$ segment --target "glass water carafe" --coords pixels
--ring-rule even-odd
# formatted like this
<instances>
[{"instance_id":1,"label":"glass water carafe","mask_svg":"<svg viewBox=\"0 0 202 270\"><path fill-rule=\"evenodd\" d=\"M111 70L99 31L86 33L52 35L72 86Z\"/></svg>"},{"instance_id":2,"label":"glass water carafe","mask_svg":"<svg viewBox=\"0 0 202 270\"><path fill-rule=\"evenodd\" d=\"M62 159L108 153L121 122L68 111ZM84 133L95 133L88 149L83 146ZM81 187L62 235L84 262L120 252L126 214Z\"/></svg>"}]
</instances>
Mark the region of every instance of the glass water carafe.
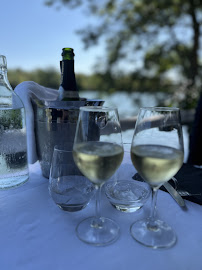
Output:
<instances>
[{"instance_id":1,"label":"glass water carafe","mask_svg":"<svg viewBox=\"0 0 202 270\"><path fill-rule=\"evenodd\" d=\"M5 189L18 186L24 183L28 180L29 175L28 171L27 154L26 128L25 122L25 110L22 102L18 96L14 92L8 80L7 75L7 64L6 57L0 54L0 189Z\"/></svg>"}]
</instances>

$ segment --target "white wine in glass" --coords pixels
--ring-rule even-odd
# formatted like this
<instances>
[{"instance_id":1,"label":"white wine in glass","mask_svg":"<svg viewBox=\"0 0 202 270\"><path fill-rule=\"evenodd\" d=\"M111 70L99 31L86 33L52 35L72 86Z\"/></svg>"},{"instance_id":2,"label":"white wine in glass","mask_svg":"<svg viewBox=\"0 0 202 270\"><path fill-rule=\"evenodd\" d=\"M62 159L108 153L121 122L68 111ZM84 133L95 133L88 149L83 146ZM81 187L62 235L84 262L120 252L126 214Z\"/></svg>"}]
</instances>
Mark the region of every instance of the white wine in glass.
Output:
<instances>
[{"instance_id":1,"label":"white wine in glass","mask_svg":"<svg viewBox=\"0 0 202 270\"><path fill-rule=\"evenodd\" d=\"M131 145L131 159L134 166L140 175L152 188L152 206L150 218L144 220L140 220L132 224L131 229L131 236L139 242L147 246L155 248L160 248L169 247L175 244L176 240L176 236L171 227L161 220L157 220L155 215L157 192L160 186L171 179L178 171L182 166L184 155L183 140L182 129L180 121L180 111L178 108L156 107L149 108L141 108L139 112Z\"/></svg>"},{"instance_id":2,"label":"white wine in glass","mask_svg":"<svg viewBox=\"0 0 202 270\"><path fill-rule=\"evenodd\" d=\"M170 147L159 145L139 145L131 148L131 159L137 170L146 181L153 187L161 185L166 181L170 180L177 172L181 166L183 161L183 152L177 149Z\"/></svg>"},{"instance_id":3,"label":"white wine in glass","mask_svg":"<svg viewBox=\"0 0 202 270\"><path fill-rule=\"evenodd\" d=\"M111 219L100 216L100 199L101 187L116 171L122 162L123 156L123 149L121 129L117 109L98 106L99 107L92 107L81 107L78 120L73 149L73 155L75 163L83 174L94 184L97 191L96 202L96 213L94 217L88 218L80 222L76 229L77 235L82 241L96 246L105 245L112 243L119 237L119 226Z\"/></svg>"},{"instance_id":4,"label":"white wine in glass","mask_svg":"<svg viewBox=\"0 0 202 270\"><path fill-rule=\"evenodd\" d=\"M106 142L97 142L91 141L89 142L84 142L76 145L74 149L74 159L77 165L83 174L91 181L96 185L101 185L111 177L120 165L122 161L123 157L123 150L122 146L114 143Z\"/></svg>"}]
</instances>

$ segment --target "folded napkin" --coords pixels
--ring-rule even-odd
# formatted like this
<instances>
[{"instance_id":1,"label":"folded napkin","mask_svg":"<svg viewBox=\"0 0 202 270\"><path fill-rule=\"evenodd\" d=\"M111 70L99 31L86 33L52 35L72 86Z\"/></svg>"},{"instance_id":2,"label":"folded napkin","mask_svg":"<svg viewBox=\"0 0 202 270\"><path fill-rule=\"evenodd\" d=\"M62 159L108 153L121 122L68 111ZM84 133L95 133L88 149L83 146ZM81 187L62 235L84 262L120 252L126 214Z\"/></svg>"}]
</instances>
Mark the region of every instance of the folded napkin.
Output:
<instances>
[{"instance_id":1,"label":"folded napkin","mask_svg":"<svg viewBox=\"0 0 202 270\"><path fill-rule=\"evenodd\" d=\"M175 177L177 181L176 185L175 182L171 179L169 182L181 195L184 199L191 201L198 204L202 205L202 168L198 168L193 165L188 164L184 163L180 170L178 172L175 176ZM138 181L144 181L142 177L138 174L135 174L132 178ZM163 185L160 188L160 189L167 192L167 191Z\"/></svg>"},{"instance_id":2,"label":"folded napkin","mask_svg":"<svg viewBox=\"0 0 202 270\"><path fill-rule=\"evenodd\" d=\"M190 196L183 196L183 198L199 204L202 205L202 169L200 168L195 167L195 166L190 164L184 163L180 170L178 172L175 176L175 177L177 180L177 190L181 190L186 191L190 193Z\"/></svg>"},{"instance_id":3,"label":"folded napkin","mask_svg":"<svg viewBox=\"0 0 202 270\"><path fill-rule=\"evenodd\" d=\"M58 91L54 89L44 87L32 81L25 81L16 86L14 90L16 94L20 97L24 105L26 113L26 118L27 140L28 163L32 164L36 162L38 159L37 155L35 138L34 127L34 115L31 102L32 96L34 96L39 99L43 101L52 101L56 100L58 95Z\"/></svg>"},{"instance_id":4,"label":"folded napkin","mask_svg":"<svg viewBox=\"0 0 202 270\"><path fill-rule=\"evenodd\" d=\"M198 204L202 205L202 169L198 168L193 165L185 163L184 163L181 168L175 176L177 183L175 184L173 180L169 181L169 182L181 195L184 199L194 202ZM167 192L167 190L163 187L165 186L161 186L160 189Z\"/></svg>"}]
</instances>

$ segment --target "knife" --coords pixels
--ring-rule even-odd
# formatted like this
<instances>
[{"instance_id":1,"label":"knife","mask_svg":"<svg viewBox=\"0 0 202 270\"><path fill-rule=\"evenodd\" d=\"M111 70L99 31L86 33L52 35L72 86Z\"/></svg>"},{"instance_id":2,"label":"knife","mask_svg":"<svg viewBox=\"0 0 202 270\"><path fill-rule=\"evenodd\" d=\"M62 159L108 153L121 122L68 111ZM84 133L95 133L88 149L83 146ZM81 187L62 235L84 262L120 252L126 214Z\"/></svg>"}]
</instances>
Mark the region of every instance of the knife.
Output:
<instances>
[{"instance_id":1,"label":"knife","mask_svg":"<svg viewBox=\"0 0 202 270\"><path fill-rule=\"evenodd\" d=\"M182 207L185 207L185 203L183 199L175 189L167 182L166 182L163 184L166 189L177 203Z\"/></svg>"}]
</instances>

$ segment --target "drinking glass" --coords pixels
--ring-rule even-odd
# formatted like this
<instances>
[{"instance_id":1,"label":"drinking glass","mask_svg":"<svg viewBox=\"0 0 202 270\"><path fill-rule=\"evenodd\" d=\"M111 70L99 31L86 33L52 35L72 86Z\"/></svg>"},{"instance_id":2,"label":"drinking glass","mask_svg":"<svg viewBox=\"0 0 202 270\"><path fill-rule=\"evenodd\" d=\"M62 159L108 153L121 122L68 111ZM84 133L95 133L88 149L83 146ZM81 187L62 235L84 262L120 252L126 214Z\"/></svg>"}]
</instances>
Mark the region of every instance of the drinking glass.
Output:
<instances>
[{"instance_id":1,"label":"drinking glass","mask_svg":"<svg viewBox=\"0 0 202 270\"><path fill-rule=\"evenodd\" d=\"M73 148L73 156L76 164L82 173L94 184L96 191L96 211L94 217L90 217L80 222L76 228L76 232L79 239L89 244L97 246L106 245L112 243L118 238L120 229L118 225L113 220L100 216L100 207L101 187L115 172L121 164L123 157L123 150L121 129L119 119L117 108L110 108L99 106L95 107L87 106L85 107L80 107L80 111L78 120Z\"/></svg>"},{"instance_id":2,"label":"drinking glass","mask_svg":"<svg viewBox=\"0 0 202 270\"><path fill-rule=\"evenodd\" d=\"M130 154L131 143L123 143L124 151L124 156L123 161L120 167L115 174L110 180L105 183L104 187L106 196L113 207L118 210L125 213L132 213L136 211L140 210L150 197L151 192L151 188L146 182L142 182L134 180L134 168L130 165L132 165Z\"/></svg>"},{"instance_id":3,"label":"drinking glass","mask_svg":"<svg viewBox=\"0 0 202 270\"><path fill-rule=\"evenodd\" d=\"M152 205L150 217L146 219L137 221L131 225L131 234L135 240L144 245L155 248L171 247L176 241L176 236L172 228L163 221L156 219L156 206L157 192L160 186L173 177L178 171L182 165L184 154L182 129L180 121L180 111L178 108L156 107L148 107L146 108L141 108L139 112L135 128L131 146L131 158L134 166L140 175L152 188Z\"/></svg>"},{"instance_id":4,"label":"drinking glass","mask_svg":"<svg viewBox=\"0 0 202 270\"><path fill-rule=\"evenodd\" d=\"M54 202L58 205L60 209L65 210L63 211L73 212L81 210L87 206L94 194L94 187L92 183L84 176L82 174L77 167L73 159L72 150L72 146L71 142L70 144L66 144L56 145L54 148L51 166L50 172L49 183L49 192Z\"/></svg>"}]
</instances>

